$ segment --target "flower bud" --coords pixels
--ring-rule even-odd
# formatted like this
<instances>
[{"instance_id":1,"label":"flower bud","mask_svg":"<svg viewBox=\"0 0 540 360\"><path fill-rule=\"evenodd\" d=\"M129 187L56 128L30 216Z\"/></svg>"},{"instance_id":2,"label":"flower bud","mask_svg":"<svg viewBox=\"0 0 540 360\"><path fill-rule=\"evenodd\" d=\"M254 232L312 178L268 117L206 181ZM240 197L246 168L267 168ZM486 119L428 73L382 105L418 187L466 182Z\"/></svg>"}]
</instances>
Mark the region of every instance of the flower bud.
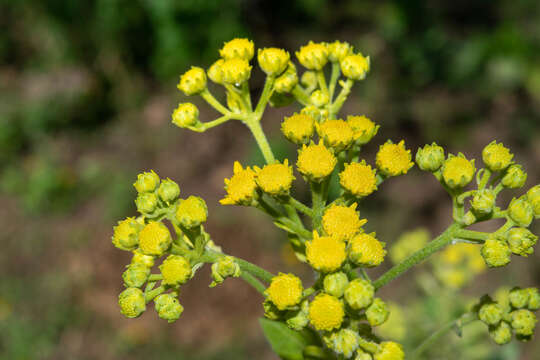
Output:
<instances>
[{"instance_id":1,"label":"flower bud","mask_svg":"<svg viewBox=\"0 0 540 360\"><path fill-rule=\"evenodd\" d=\"M347 303L350 307L356 310L363 309L367 307L372 303L374 295L375 290L373 286L369 281L361 279L355 279L349 283L345 291L344 296Z\"/></svg>"},{"instance_id":2,"label":"flower bud","mask_svg":"<svg viewBox=\"0 0 540 360\"><path fill-rule=\"evenodd\" d=\"M159 267L160 271L163 276L163 284L173 286L180 285L185 283L191 278L192 274L192 269L189 260L182 256L178 255L169 255L163 262Z\"/></svg>"},{"instance_id":3,"label":"flower bud","mask_svg":"<svg viewBox=\"0 0 540 360\"><path fill-rule=\"evenodd\" d=\"M353 50L351 45L346 42L334 41L333 43L327 44L328 52L328 59L332 62L341 62L346 56L351 55Z\"/></svg>"},{"instance_id":4,"label":"flower bud","mask_svg":"<svg viewBox=\"0 0 540 360\"><path fill-rule=\"evenodd\" d=\"M509 301L513 308L519 309L527 307L529 300L529 298L530 294L528 289L522 289L518 287L515 287L510 291L509 296Z\"/></svg>"},{"instance_id":5,"label":"flower bud","mask_svg":"<svg viewBox=\"0 0 540 360\"><path fill-rule=\"evenodd\" d=\"M213 287L223 282L225 278L230 277L239 277L241 273L240 267L233 257L229 256L225 256L220 258L217 262L213 263L211 268L213 281L209 287Z\"/></svg>"},{"instance_id":6,"label":"flower bud","mask_svg":"<svg viewBox=\"0 0 540 360\"><path fill-rule=\"evenodd\" d=\"M374 360L405 360L405 355L403 349L401 345L395 342L390 341L386 341L381 343L379 348L374 355Z\"/></svg>"},{"instance_id":7,"label":"flower bud","mask_svg":"<svg viewBox=\"0 0 540 360\"><path fill-rule=\"evenodd\" d=\"M199 226L207 220L208 210L205 202L202 198L195 196L190 196L186 199L181 199L178 203L176 214L176 220L183 226L187 228L193 228Z\"/></svg>"},{"instance_id":8,"label":"flower bud","mask_svg":"<svg viewBox=\"0 0 540 360\"><path fill-rule=\"evenodd\" d=\"M129 251L135 249L138 245L139 241L138 236L139 230L143 227L133 218L129 217L124 220L118 222L118 225L114 227L114 231L112 239L112 242L114 246L122 250Z\"/></svg>"},{"instance_id":9,"label":"flower bud","mask_svg":"<svg viewBox=\"0 0 540 360\"><path fill-rule=\"evenodd\" d=\"M152 193L140 193L137 197L135 201L136 206L137 210L138 211L142 214L149 214L153 213L156 209L158 204L158 198L156 194Z\"/></svg>"},{"instance_id":10,"label":"flower bud","mask_svg":"<svg viewBox=\"0 0 540 360\"><path fill-rule=\"evenodd\" d=\"M290 58L290 56L288 52L282 49L276 48L265 48L258 50L258 59L259 65L264 72L269 76L277 76L283 73L287 68Z\"/></svg>"},{"instance_id":11,"label":"flower bud","mask_svg":"<svg viewBox=\"0 0 540 360\"><path fill-rule=\"evenodd\" d=\"M350 125L353 131L353 137L356 144L360 145L364 145L368 143L377 133L380 126L376 124L368 118L363 115L361 116L348 116L347 119L348 124Z\"/></svg>"},{"instance_id":12,"label":"flower bud","mask_svg":"<svg viewBox=\"0 0 540 360\"><path fill-rule=\"evenodd\" d=\"M326 275L323 282L324 290L327 293L338 298L342 297L347 286L349 282L348 278L346 274L342 272L338 272Z\"/></svg>"},{"instance_id":13,"label":"flower bud","mask_svg":"<svg viewBox=\"0 0 540 360\"><path fill-rule=\"evenodd\" d=\"M514 164L509 167L506 171L501 181L504 186L508 188L519 188L523 187L527 179L527 175L522 169L521 165Z\"/></svg>"},{"instance_id":14,"label":"flower bud","mask_svg":"<svg viewBox=\"0 0 540 360\"><path fill-rule=\"evenodd\" d=\"M159 317L171 323L177 320L181 315L184 309L182 305L178 301L178 300L174 295L170 294L159 294L154 300L155 308L157 313Z\"/></svg>"},{"instance_id":15,"label":"flower bud","mask_svg":"<svg viewBox=\"0 0 540 360\"><path fill-rule=\"evenodd\" d=\"M133 185L139 194L140 193L149 192L153 192L158 186L160 182L159 176L152 170L149 172L144 172L138 175L136 181Z\"/></svg>"},{"instance_id":16,"label":"flower bud","mask_svg":"<svg viewBox=\"0 0 540 360\"><path fill-rule=\"evenodd\" d=\"M161 183L158 190L158 194L161 199L162 200L168 203L172 202L177 199L180 194L180 189L177 183L170 179L166 179Z\"/></svg>"},{"instance_id":17,"label":"flower bud","mask_svg":"<svg viewBox=\"0 0 540 360\"><path fill-rule=\"evenodd\" d=\"M285 196L289 194L294 179L292 167L288 165L288 161L286 158L283 163L277 163L265 165L262 169L255 167L257 185L266 193L272 196Z\"/></svg>"},{"instance_id":18,"label":"flower bud","mask_svg":"<svg viewBox=\"0 0 540 360\"><path fill-rule=\"evenodd\" d=\"M332 119L316 125L318 132L320 138L323 139L325 145L334 149L335 153L337 153L349 147L353 142L353 131L349 124L343 120L339 119Z\"/></svg>"},{"instance_id":19,"label":"flower bud","mask_svg":"<svg viewBox=\"0 0 540 360\"><path fill-rule=\"evenodd\" d=\"M310 97L310 102L315 106L319 108L321 108L328 104L329 99L328 95L324 92L320 90L314 90Z\"/></svg>"},{"instance_id":20,"label":"flower bud","mask_svg":"<svg viewBox=\"0 0 540 360\"><path fill-rule=\"evenodd\" d=\"M299 51L296 52L296 55L300 63L306 68L310 70L321 70L326 64L328 60L328 50L325 44L321 43L314 43L311 41L306 45L301 47Z\"/></svg>"},{"instance_id":21,"label":"flower bud","mask_svg":"<svg viewBox=\"0 0 540 360\"><path fill-rule=\"evenodd\" d=\"M361 54L347 55L340 63L340 67L342 72L344 76L352 80L358 81L365 79L367 73L370 69L370 60L369 56L365 57Z\"/></svg>"},{"instance_id":22,"label":"flower bud","mask_svg":"<svg viewBox=\"0 0 540 360\"><path fill-rule=\"evenodd\" d=\"M478 313L479 319L487 325L497 325L501 321L503 314L503 310L501 306L496 303L491 302L486 304L482 305Z\"/></svg>"},{"instance_id":23,"label":"flower bud","mask_svg":"<svg viewBox=\"0 0 540 360\"><path fill-rule=\"evenodd\" d=\"M447 160L443 163L442 168L442 175L445 182L450 188L461 188L469 184L472 180L476 171L474 163L474 160L467 160L464 155L460 153L456 156L450 154Z\"/></svg>"},{"instance_id":24,"label":"flower bud","mask_svg":"<svg viewBox=\"0 0 540 360\"><path fill-rule=\"evenodd\" d=\"M299 304L302 299L303 286L301 280L293 274L285 274L281 273L272 278L270 285L265 292L271 302L280 310L285 310Z\"/></svg>"},{"instance_id":25,"label":"flower bud","mask_svg":"<svg viewBox=\"0 0 540 360\"><path fill-rule=\"evenodd\" d=\"M301 331L303 329L308 325L309 321L309 301L305 299L302 303L299 311L292 312L292 316L288 317L286 321L287 326L292 329L297 331Z\"/></svg>"},{"instance_id":26,"label":"flower bud","mask_svg":"<svg viewBox=\"0 0 540 360\"><path fill-rule=\"evenodd\" d=\"M531 205L532 206L535 217L540 217L540 184L529 189L526 196L528 201Z\"/></svg>"},{"instance_id":27,"label":"flower bud","mask_svg":"<svg viewBox=\"0 0 540 360\"><path fill-rule=\"evenodd\" d=\"M224 59L219 59L213 63L207 71L208 78L212 81L217 84L223 84L223 79L222 66L225 61Z\"/></svg>"},{"instance_id":28,"label":"flower bud","mask_svg":"<svg viewBox=\"0 0 540 360\"><path fill-rule=\"evenodd\" d=\"M118 301L122 314L128 318L135 318L141 315L146 309L146 304L144 295L142 291L138 288L128 288L119 294Z\"/></svg>"},{"instance_id":29,"label":"flower bud","mask_svg":"<svg viewBox=\"0 0 540 360\"><path fill-rule=\"evenodd\" d=\"M332 173L337 163L337 159L330 150L321 143L317 144L311 144L308 146L304 145L299 151L298 159L296 164L299 172L313 182L320 182Z\"/></svg>"},{"instance_id":30,"label":"flower bud","mask_svg":"<svg viewBox=\"0 0 540 360\"><path fill-rule=\"evenodd\" d=\"M483 149L482 154L483 161L487 168L493 171L501 171L505 169L512 163L512 159L514 155L501 143L497 143L496 141L493 141Z\"/></svg>"},{"instance_id":31,"label":"flower bud","mask_svg":"<svg viewBox=\"0 0 540 360\"><path fill-rule=\"evenodd\" d=\"M308 115L314 118L316 123L325 121L328 118L326 109L320 109L315 106L311 105L310 105L301 109L300 113L303 114Z\"/></svg>"},{"instance_id":32,"label":"flower bud","mask_svg":"<svg viewBox=\"0 0 540 360\"><path fill-rule=\"evenodd\" d=\"M533 210L531 204L527 201L525 197L522 197L517 199L514 198L511 202L508 208L508 215L513 222L517 225L521 227L528 227L531 223L533 219Z\"/></svg>"},{"instance_id":33,"label":"flower bud","mask_svg":"<svg viewBox=\"0 0 540 360\"><path fill-rule=\"evenodd\" d=\"M481 254L484 259L486 263L489 267L499 267L507 265L510 261L511 252L508 246L505 241L499 240L495 238L488 238L482 246L481 250Z\"/></svg>"},{"instance_id":34,"label":"flower bud","mask_svg":"<svg viewBox=\"0 0 540 360\"><path fill-rule=\"evenodd\" d=\"M501 345L507 344L511 341L512 337L512 329L510 325L506 321L502 321L496 326L489 328L489 334L496 344Z\"/></svg>"},{"instance_id":35,"label":"flower bud","mask_svg":"<svg viewBox=\"0 0 540 360\"><path fill-rule=\"evenodd\" d=\"M362 160L361 162L354 162L347 164L345 164L344 169L339 175L340 181L340 185L350 194L358 198L365 197L377 190L376 170L373 169Z\"/></svg>"},{"instance_id":36,"label":"flower bud","mask_svg":"<svg viewBox=\"0 0 540 360\"><path fill-rule=\"evenodd\" d=\"M302 75L300 80L302 85L309 89L312 89L317 87L318 86L318 82L316 73L313 71L305 71Z\"/></svg>"},{"instance_id":37,"label":"flower bud","mask_svg":"<svg viewBox=\"0 0 540 360\"><path fill-rule=\"evenodd\" d=\"M440 146L434 142L430 145L426 144L423 148L419 148L417 152L415 160L421 170L426 171L434 172L440 169L443 164L445 160L445 156L444 149Z\"/></svg>"},{"instance_id":38,"label":"flower bud","mask_svg":"<svg viewBox=\"0 0 540 360\"><path fill-rule=\"evenodd\" d=\"M288 66L284 73L275 80L274 85L274 90L278 93L283 94L291 92L298 83L298 77L295 65L289 61Z\"/></svg>"},{"instance_id":39,"label":"flower bud","mask_svg":"<svg viewBox=\"0 0 540 360\"><path fill-rule=\"evenodd\" d=\"M130 288L139 288L144 285L147 280L150 273L150 269L143 264L137 263L129 264L126 269L122 275L124 282L124 286Z\"/></svg>"},{"instance_id":40,"label":"flower bud","mask_svg":"<svg viewBox=\"0 0 540 360\"><path fill-rule=\"evenodd\" d=\"M314 238L310 241L306 242L306 257L308 262L315 270L328 273L333 272L341 268L346 259L345 242L342 240L334 236L319 236L314 230Z\"/></svg>"},{"instance_id":41,"label":"flower bud","mask_svg":"<svg viewBox=\"0 0 540 360\"><path fill-rule=\"evenodd\" d=\"M492 190L486 189L478 190L471 201L471 205L473 212L479 216L484 216L489 214L492 212L495 205L496 195Z\"/></svg>"},{"instance_id":42,"label":"flower bud","mask_svg":"<svg viewBox=\"0 0 540 360\"><path fill-rule=\"evenodd\" d=\"M247 61L240 58L232 58L232 59L224 61L221 65L222 82L229 84L236 85L241 84L249 79L251 75L251 70L252 68Z\"/></svg>"},{"instance_id":43,"label":"flower bud","mask_svg":"<svg viewBox=\"0 0 540 360\"><path fill-rule=\"evenodd\" d=\"M349 359L358 348L359 344L359 335L355 331L348 329L342 329L338 331L331 334L329 338L328 345L333 351L344 356L345 358Z\"/></svg>"},{"instance_id":44,"label":"flower bud","mask_svg":"<svg viewBox=\"0 0 540 360\"><path fill-rule=\"evenodd\" d=\"M509 230L506 235L506 239L511 250L514 254L523 256L527 256L533 253L533 247L536 243L539 238L532 233L527 229L518 227Z\"/></svg>"},{"instance_id":45,"label":"flower bud","mask_svg":"<svg viewBox=\"0 0 540 360\"><path fill-rule=\"evenodd\" d=\"M308 315L310 322L316 330L323 331L330 331L339 328L343 321L345 314L343 304L339 299L331 295L322 293L317 295L309 305L309 313Z\"/></svg>"},{"instance_id":46,"label":"flower bud","mask_svg":"<svg viewBox=\"0 0 540 360\"><path fill-rule=\"evenodd\" d=\"M131 264L141 264L145 266L150 269L154 266L155 260L153 256L143 254L138 248L137 250L133 251L133 256L131 262Z\"/></svg>"},{"instance_id":47,"label":"flower bud","mask_svg":"<svg viewBox=\"0 0 540 360\"><path fill-rule=\"evenodd\" d=\"M207 81L206 74L203 68L197 67L193 67L181 76L179 84L177 85L178 89L182 91L186 96L194 95L199 93L206 89Z\"/></svg>"},{"instance_id":48,"label":"flower bud","mask_svg":"<svg viewBox=\"0 0 540 360\"><path fill-rule=\"evenodd\" d=\"M528 310L524 309L519 309L521 310L516 310L510 313L511 325L517 335L529 336L533 335L537 320L535 314Z\"/></svg>"},{"instance_id":49,"label":"flower bud","mask_svg":"<svg viewBox=\"0 0 540 360\"><path fill-rule=\"evenodd\" d=\"M272 320L277 320L281 318L282 318L284 312L279 310L273 302L268 299L265 299L263 303L264 312L264 316L269 319Z\"/></svg>"},{"instance_id":50,"label":"flower bud","mask_svg":"<svg viewBox=\"0 0 540 360\"><path fill-rule=\"evenodd\" d=\"M160 256L164 254L168 249L172 243L172 239L170 233L168 229L165 225L160 222L154 221L150 221L141 231L139 234L139 248L143 254L148 255L153 255Z\"/></svg>"},{"instance_id":51,"label":"flower bud","mask_svg":"<svg viewBox=\"0 0 540 360\"><path fill-rule=\"evenodd\" d=\"M368 321L371 326L378 326L386 322L390 314L387 304L383 300L379 298L375 298L372 303L367 309L365 313Z\"/></svg>"},{"instance_id":52,"label":"flower bud","mask_svg":"<svg viewBox=\"0 0 540 360\"><path fill-rule=\"evenodd\" d=\"M172 123L181 128L186 128L194 126L199 122L199 110L194 104L190 103L183 103L178 105L178 107L174 111L172 115Z\"/></svg>"},{"instance_id":53,"label":"flower bud","mask_svg":"<svg viewBox=\"0 0 540 360\"><path fill-rule=\"evenodd\" d=\"M540 309L540 294L538 289L536 288L527 288L528 294L529 292L529 297L527 306L529 310L535 311Z\"/></svg>"},{"instance_id":54,"label":"flower bud","mask_svg":"<svg viewBox=\"0 0 540 360\"><path fill-rule=\"evenodd\" d=\"M384 244L375 238L375 233L369 234L361 233L352 238L349 243L348 252L348 257L350 261L359 266L368 267L374 267L379 265L382 263L387 252L384 248Z\"/></svg>"},{"instance_id":55,"label":"flower bud","mask_svg":"<svg viewBox=\"0 0 540 360\"><path fill-rule=\"evenodd\" d=\"M219 52L221 57L227 60L235 58L240 58L244 60L248 61L252 59L254 55L254 44L251 40L244 38L236 38L227 42L226 42L222 48Z\"/></svg>"},{"instance_id":56,"label":"flower bud","mask_svg":"<svg viewBox=\"0 0 540 360\"><path fill-rule=\"evenodd\" d=\"M376 156L376 164L381 173L387 176L396 176L406 174L410 168L415 165L412 161L411 151L406 149L403 140L396 144L395 144L390 140L380 146Z\"/></svg>"},{"instance_id":57,"label":"flower bud","mask_svg":"<svg viewBox=\"0 0 540 360\"><path fill-rule=\"evenodd\" d=\"M312 136L314 132L315 126L315 120L311 116L304 114L296 114L296 113L289 117L285 117L283 123L282 121L281 130L282 132L288 140L294 143L299 144L307 144Z\"/></svg>"},{"instance_id":58,"label":"flower bud","mask_svg":"<svg viewBox=\"0 0 540 360\"><path fill-rule=\"evenodd\" d=\"M369 353L365 352L364 351L359 349L358 351L357 349L356 358L355 356L354 360L373 360L372 356Z\"/></svg>"}]
</instances>

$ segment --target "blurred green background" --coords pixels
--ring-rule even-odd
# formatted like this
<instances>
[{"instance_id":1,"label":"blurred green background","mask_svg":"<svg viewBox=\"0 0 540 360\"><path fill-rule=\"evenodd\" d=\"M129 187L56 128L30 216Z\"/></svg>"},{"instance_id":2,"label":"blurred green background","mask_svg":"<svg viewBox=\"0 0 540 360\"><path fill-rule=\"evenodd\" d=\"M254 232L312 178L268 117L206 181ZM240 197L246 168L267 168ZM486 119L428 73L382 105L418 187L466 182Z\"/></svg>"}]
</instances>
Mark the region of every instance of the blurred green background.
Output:
<instances>
[{"instance_id":1,"label":"blurred green background","mask_svg":"<svg viewBox=\"0 0 540 360\"><path fill-rule=\"evenodd\" d=\"M233 161L260 162L258 151L241 124L228 124L201 135L174 128L169 117L177 102L186 100L175 88L179 76L193 64L206 67L214 61L223 42L234 37L251 37L258 47L277 46L293 51L311 39L318 41L346 40L372 59L372 70L367 79L355 87L343 113L365 114L382 126L379 134L366 149L365 156L370 160L384 139L405 139L410 149L431 141L478 159L483 146L495 138L510 146L529 173L528 187L540 181L540 9L537 0L361 1L138 0L63 1L59 0L0 0L0 220L0 359L275 359L257 327L262 311L258 295L237 279L211 290L208 268L184 288L180 297L186 311L177 323L169 325L149 311L136 321L122 318L115 301L122 287L121 273L130 256L111 247L110 238L115 221L135 213L133 181L139 171L151 169L180 183L183 194L198 194L208 201L210 216L208 230L227 252L244 257L275 272L286 269L302 272L303 267L293 263L278 239L283 236L268 220L248 209L220 207L223 179L230 176ZM362 214L370 220L368 227L389 244L404 231L422 225L437 234L450 222L450 202L433 178L414 169L409 176L392 180L366 202ZM445 321L438 306L458 294L437 292L423 301L411 274L382 293L384 298L411 305L408 315L416 320L415 331L427 334ZM483 274L464 290L472 298L505 284L540 285L540 254L528 259L514 258L509 267ZM485 330L477 333L480 359L537 359L540 351L538 336L526 346L513 345L503 351L488 341ZM298 108L269 109L263 121L273 143L282 155L294 152L279 136L279 121ZM438 353L436 359L456 358L455 348ZM256 94L263 82L258 70L251 87ZM211 120L215 114L201 105L201 119ZM461 344L455 335L450 335L451 344Z\"/></svg>"}]
</instances>

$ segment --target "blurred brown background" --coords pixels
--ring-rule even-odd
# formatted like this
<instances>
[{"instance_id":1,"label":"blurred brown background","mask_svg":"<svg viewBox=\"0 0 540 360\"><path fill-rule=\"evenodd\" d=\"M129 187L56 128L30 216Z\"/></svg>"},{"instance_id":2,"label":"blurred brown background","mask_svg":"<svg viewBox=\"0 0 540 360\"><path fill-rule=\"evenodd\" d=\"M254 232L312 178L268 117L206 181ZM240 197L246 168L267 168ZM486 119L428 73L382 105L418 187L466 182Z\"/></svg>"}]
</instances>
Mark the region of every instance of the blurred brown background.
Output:
<instances>
[{"instance_id":1,"label":"blurred brown background","mask_svg":"<svg viewBox=\"0 0 540 360\"><path fill-rule=\"evenodd\" d=\"M410 149L435 140L453 153L460 151L480 162L481 148L495 138L510 146L529 173L527 187L540 183L540 8L535 0L455 1L385 1L381 2L310 0L293 1L139 0L61 1L57 0L0 1L0 224L0 359L274 359L256 323L262 312L259 295L239 280L229 280L214 289L206 288L210 281L208 268L183 288L180 299L186 310L180 320L170 326L150 309L138 320L126 320L118 311L116 298L122 287L121 274L130 256L113 248L109 240L116 221L135 213L133 181L139 172L153 168L161 177L170 177L180 184L183 195L195 194L207 199L210 215L207 230L226 252L248 259L273 271L293 270L311 278L305 267L293 263L282 246L284 237L269 220L252 209L219 206L218 201L224 195L223 178L231 176L233 160L255 165L262 159L243 125L232 122L201 135L173 127L169 117L178 102L187 100L175 88L178 78L191 64L207 67L214 61L223 42L234 37L251 37L257 47L280 46L292 52L309 40L321 41L346 40L372 59L372 70L366 80L355 87L343 114L365 114L381 125L381 131L363 153L370 162L385 139L404 140ZM391 180L365 202L361 215L370 219L367 228L389 244L403 231L425 225L436 235L450 222L450 201L434 178L413 168L408 176ZM539 251L527 259L514 257L507 269L488 271L464 290L474 297L494 290L500 285L540 286ZM280 138L279 125L283 116L299 109L291 107L267 110L263 124L279 157L294 156L295 149ZM531 343L512 352L499 352L491 342L489 359L538 359L540 348L538 335ZM381 295L398 302L418 296L410 273ZM255 70L252 88L255 96L261 88L262 76ZM215 114L196 100L201 109L201 120L212 120ZM537 221L532 230L538 234L540 226Z\"/></svg>"}]
</instances>

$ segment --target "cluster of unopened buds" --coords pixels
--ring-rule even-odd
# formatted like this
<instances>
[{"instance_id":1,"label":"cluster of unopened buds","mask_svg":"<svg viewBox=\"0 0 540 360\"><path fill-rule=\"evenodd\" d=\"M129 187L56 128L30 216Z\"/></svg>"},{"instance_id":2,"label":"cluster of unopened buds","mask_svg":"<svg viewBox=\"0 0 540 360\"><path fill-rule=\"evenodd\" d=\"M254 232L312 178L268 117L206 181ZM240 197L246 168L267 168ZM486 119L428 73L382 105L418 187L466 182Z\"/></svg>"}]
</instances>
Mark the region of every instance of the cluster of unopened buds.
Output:
<instances>
[{"instance_id":1,"label":"cluster of unopened buds","mask_svg":"<svg viewBox=\"0 0 540 360\"><path fill-rule=\"evenodd\" d=\"M264 296L264 316L298 333L309 331L317 339L302 349L302 357L315 359L404 360L405 354L401 344L381 339L372 333L372 328L383 324L389 316L389 306L375 294L383 286L437 251L461 242L470 243L471 250L481 254L489 267L507 265L512 254L523 256L530 255L538 238L527 229L534 218L540 217L540 185L535 186L522 196L513 200L504 211L495 201L500 191L523 187L527 176L506 147L494 142L485 147L481 156L486 167L477 171L474 160L469 160L462 154L446 156L443 148L435 144L425 146L416 153L416 163L420 169L433 173L453 199L453 222L443 233L416 251L408 252L407 246L395 256L396 265L375 280L371 280L366 270L383 264L387 251L375 233L365 230L367 220L362 218L358 210L362 201L392 177L406 174L414 166L413 157L403 141L386 141L379 148L373 166L360 157L360 149L375 137L380 127L364 115L349 116L345 119L338 118L338 114L354 83L364 79L370 68L370 59L343 42L306 44L296 52L296 58L306 70L300 77L288 51L276 48L258 49L257 56L258 65L266 75L265 84L257 103L253 102L249 85L255 51L253 42L246 39L235 39L226 43L220 51L221 58L207 69L193 67L180 77L178 87L185 95L199 95L222 115L218 119L206 122L200 121L198 108L191 103L182 103L173 111L172 122L179 127L201 132L231 120L239 120L250 129L265 159L266 165L259 167L234 163L231 177L225 180L226 193L220 204L253 207L269 215L277 227L283 230L298 259L311 267L315 275L308 286L296 275L281 273L275 275L247 261L225 254L211 239L203 225L207 218L207 206L200 197L180 198L180 188L173 180L160 178L153 171L140 174L134 185L139 195L135 201L140 217L121 220L114 229L113 244L120 249L133 252L133 258L123 275L126 288L119 296L121 311L127 317L138 317L153 300L158 316L169 321L178 319L183 310L178 300L180 286L191 279L203 264L212 264L212 287L231 277L241 277ZM284 118L281 127L282 134L298 147L296 160L276 160L261 126L261 120L267 105L282 106L291 104L295 99L303 106L299 112ZM511 326L522 341L530 338L535 320L529 313L538 301L536 290L527 290L528 303L520 306L513 302L507 315L502 311L498 322L490 314L490 333L507 331L498 328ZM306 205L293 196L293 181L300 175L310 186L312 201ZM493 233L487 233L466 229L476 222L505 218L507 222ZM225 89L225 105L209 91L207 78ZM336 196L329 195L330 183L334 177L340 189ZM160 273L152 274L151 270L158 259ZM479 309L480 320L485 321L488 311ZM469 191L467 186L476 178L477 188ZM269 337L273 347L280 356L285 356Z\"/></svg>"}]
</instances>

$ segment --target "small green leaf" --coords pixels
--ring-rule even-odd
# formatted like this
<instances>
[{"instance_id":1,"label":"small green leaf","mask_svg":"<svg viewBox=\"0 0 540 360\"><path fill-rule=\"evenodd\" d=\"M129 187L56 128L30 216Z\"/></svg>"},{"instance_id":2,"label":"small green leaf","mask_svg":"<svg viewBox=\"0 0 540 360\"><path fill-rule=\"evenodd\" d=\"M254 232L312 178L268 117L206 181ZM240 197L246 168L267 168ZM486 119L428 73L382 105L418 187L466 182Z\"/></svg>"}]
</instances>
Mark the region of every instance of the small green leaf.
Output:
<instances>
[{"instance_id":1,"label":"small green leaf","mask_svg":"<svg viewBox=\"0 0 540 360\"><path fill-rule=\"evenodd\" d=\"M264 333L274 352L284 360L304 360L303 352L305 347L317 343L317 341L311 333L307 331L300 331L300 332L289 329L285 323L262 318L259 321Z\"/></svg>"}]
</instances>

